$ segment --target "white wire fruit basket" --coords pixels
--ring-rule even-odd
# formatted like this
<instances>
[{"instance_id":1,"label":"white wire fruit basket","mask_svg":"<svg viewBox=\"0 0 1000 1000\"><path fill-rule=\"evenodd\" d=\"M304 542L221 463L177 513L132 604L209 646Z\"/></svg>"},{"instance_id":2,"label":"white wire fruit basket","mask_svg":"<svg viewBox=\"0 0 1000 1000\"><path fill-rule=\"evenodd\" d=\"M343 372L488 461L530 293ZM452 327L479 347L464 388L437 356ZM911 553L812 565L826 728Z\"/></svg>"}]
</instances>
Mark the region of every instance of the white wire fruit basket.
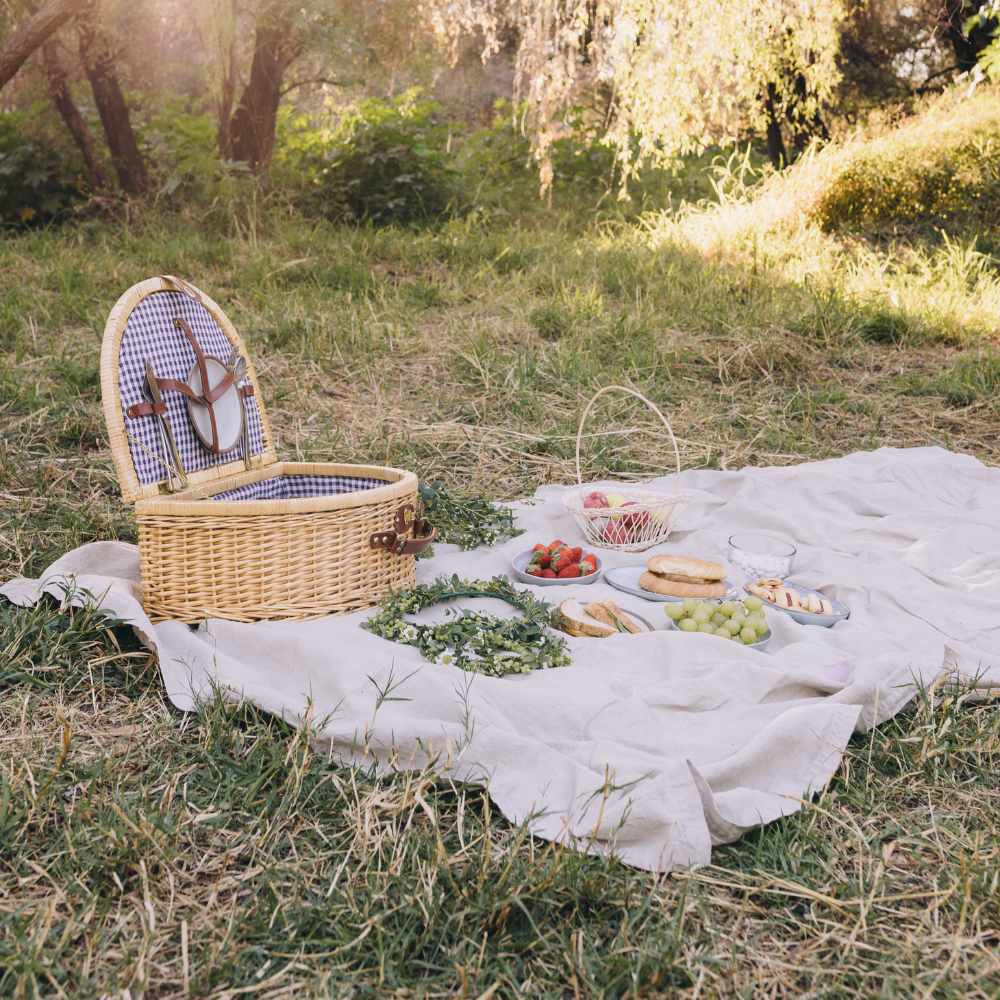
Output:
<instances>
[{"instance_id":1,"label":"white wire fruit basket","mask_svg":"<svg viewBox=\"0 0 1000 1000\"><path fill-rule=\"evenodd\" d=\"M666 428L673 446L677 474L681 471L679 448L670 423L656 405L636 390L612 384L601 389L590 400L582 413L576 440L576 467L578 487L566 493L565 505L590 544L600 548L628 552L644 551L667 540L686 501L684 492L660 493L632 484L621 483L583 484L581 466L581 445L585 423L595 403L604 395L611 392L622 392L643 402L662 422Z\"/></svg>"}]
</instances>

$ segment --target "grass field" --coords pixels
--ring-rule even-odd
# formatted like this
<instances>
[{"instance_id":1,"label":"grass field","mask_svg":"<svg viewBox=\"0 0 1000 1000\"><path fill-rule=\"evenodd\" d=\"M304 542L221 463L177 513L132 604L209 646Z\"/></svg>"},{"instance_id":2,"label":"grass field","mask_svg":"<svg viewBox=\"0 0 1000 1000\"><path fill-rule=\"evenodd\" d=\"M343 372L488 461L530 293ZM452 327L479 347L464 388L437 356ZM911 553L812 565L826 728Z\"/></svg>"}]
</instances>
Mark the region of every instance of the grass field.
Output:
<instances>
[{"instance_id":1,"label":"grass field","mask_svg":"<svg viewBox=\"0 0 1000 1000\"><path fill-rule=\"evenodd\" d=\"M583 997L651 996L1000 997L1000 713L959 693L918 698L902 715L853 742L838 775L816 803L716 853L713 867L660 878L554 848L497 818L482 790L441 786L429 774L380 779L316 756L299 733L249 707L212 703L185 717L166 704L152 660L129 635L86 611L0 608L0 994L20 996ZM764 232L739 221L735 211L649 217L636 224L589 225L558 211L498 227L466 220L419 232L334 228L272 213L210 218L153 215L125 225L97 222L0 241L0 576L37 573L66 548L97 538L135 538L128 508L119 499L100 418L97 361L104 317L122 289L153 272L188 275L224 305L255 354L282 456L387 462L502 500L571 478L575 422L589 394L610 381L633 384L670 414L688 468L783 464L885 445L938 444L998 461L1000 271L979 237L837 238L801 221ZM594 429L625 426L632 434L592 439L586 472L637 476L668 468L669 441L641 411L609 400Z\"/></svg>"}]
</instances>

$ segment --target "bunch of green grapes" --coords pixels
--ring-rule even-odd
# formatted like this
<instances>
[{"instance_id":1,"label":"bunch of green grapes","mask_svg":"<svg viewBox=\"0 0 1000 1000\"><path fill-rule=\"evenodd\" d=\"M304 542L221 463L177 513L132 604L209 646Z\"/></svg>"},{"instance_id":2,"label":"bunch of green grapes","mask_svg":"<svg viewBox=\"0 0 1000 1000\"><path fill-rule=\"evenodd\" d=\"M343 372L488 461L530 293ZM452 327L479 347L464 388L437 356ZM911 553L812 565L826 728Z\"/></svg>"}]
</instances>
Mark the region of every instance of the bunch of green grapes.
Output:
<instances>
[{"instance_id":1,"label":"bunch of green grapes","mask_svg":"<svg viewBox=\"0 0 1000 1000\"><path fill-rule=\"evenodd\" d=\"M739 601L719 601L686 599L682 602L672 602L665 605L666 613L682 631L701 632L749 645L767 638L770 633L766 620L761 599L751 596Z\"/></svg>"}]
</instances>

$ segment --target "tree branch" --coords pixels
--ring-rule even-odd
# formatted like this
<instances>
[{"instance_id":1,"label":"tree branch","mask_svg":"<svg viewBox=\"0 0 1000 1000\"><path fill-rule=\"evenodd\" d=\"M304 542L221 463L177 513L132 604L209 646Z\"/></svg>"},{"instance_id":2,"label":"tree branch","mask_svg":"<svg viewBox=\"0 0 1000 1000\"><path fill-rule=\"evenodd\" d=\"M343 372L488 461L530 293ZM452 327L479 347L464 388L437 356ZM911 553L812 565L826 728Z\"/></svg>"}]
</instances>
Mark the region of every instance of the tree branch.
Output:
<instances>
[{"instance_id":1,"label":"tree branch","mask_svg":"<svg viewBox=\"0 0 1000 1000\"><path fill-rule=\"evenodd\" d=\"M931 81L960 69L959 65L956 63L932 74L918 87L915 89L915 93L920 95L939 88L930 86Z\"/></svg>"},{"instance_id":2,"label":"tree branch","mask_svg":"<svg viewBox=\"0 0 1000 1000\"><path fill-rule=\"evenodd\" d=\"M12 34L0 50L0 89L8 83L32 54L57 30L67 21L78 13L88 0L51 0L42 9L35 14L19 29Z\"/></svg>"},{"instance_id":3,"label":"tree branch","mask_svg":"<svg viewBox=\"0 0 1000 1000\"><path fill-rule=\"evenodd\" d=\"M280 92L282 97L291 91L300 87L316 84L324 84L339 87L345 87L353 85L356 81L349 81L339 80L321 77L298 80L293 82L282 88Z\"/></svg>"}]
</instances>

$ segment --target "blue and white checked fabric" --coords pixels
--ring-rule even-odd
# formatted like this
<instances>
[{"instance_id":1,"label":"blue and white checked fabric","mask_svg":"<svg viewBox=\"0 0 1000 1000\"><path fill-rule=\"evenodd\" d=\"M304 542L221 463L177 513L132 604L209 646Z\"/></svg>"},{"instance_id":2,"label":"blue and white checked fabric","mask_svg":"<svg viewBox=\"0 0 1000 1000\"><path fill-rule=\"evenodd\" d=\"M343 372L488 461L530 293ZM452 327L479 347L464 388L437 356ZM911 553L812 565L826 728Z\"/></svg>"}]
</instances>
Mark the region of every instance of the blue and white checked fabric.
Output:
<instances>
[{"instance_id":1,"label":"blue and white checked fabric","mask_svg":"<svg viewBox=\"0 0 1000 1000\"><path fill-rule=\"evenodd\" d=\"M213 495L212 500L281 500L336 495L375 488L386 485L386 481L369 478L320 475L281 475Z\"/></svg>"},{"instance_id":2,"label":"blue and white checked fabric","mask_svg":"<svg viewBox=\"0 0 1000 1000\"><path fill-rule=\"evenodd\" d=\"M159 377L184 381L195 360L194 353L183 334L174 326L173 319L179 315L188 322L204 352L226 364L233 346L206 308L184 293L164 290L147 296L132 310L122 337L119 358L119 387L124 420L133 464L140 484L147 485L168 479L156 418L152 416L129 418L126 412L131 405L148 400L145 390L145 359L151 360ZM227 453L215 456L199 442L190 423L184 398L177 392L164 392L167 415L186 472L193 472L234 461L242 456L242 445ZM256 399L246 398L251 455L264 451L263 430ZM246 377L240 385L250 383Z\"/></svg>"}]
</instances>

